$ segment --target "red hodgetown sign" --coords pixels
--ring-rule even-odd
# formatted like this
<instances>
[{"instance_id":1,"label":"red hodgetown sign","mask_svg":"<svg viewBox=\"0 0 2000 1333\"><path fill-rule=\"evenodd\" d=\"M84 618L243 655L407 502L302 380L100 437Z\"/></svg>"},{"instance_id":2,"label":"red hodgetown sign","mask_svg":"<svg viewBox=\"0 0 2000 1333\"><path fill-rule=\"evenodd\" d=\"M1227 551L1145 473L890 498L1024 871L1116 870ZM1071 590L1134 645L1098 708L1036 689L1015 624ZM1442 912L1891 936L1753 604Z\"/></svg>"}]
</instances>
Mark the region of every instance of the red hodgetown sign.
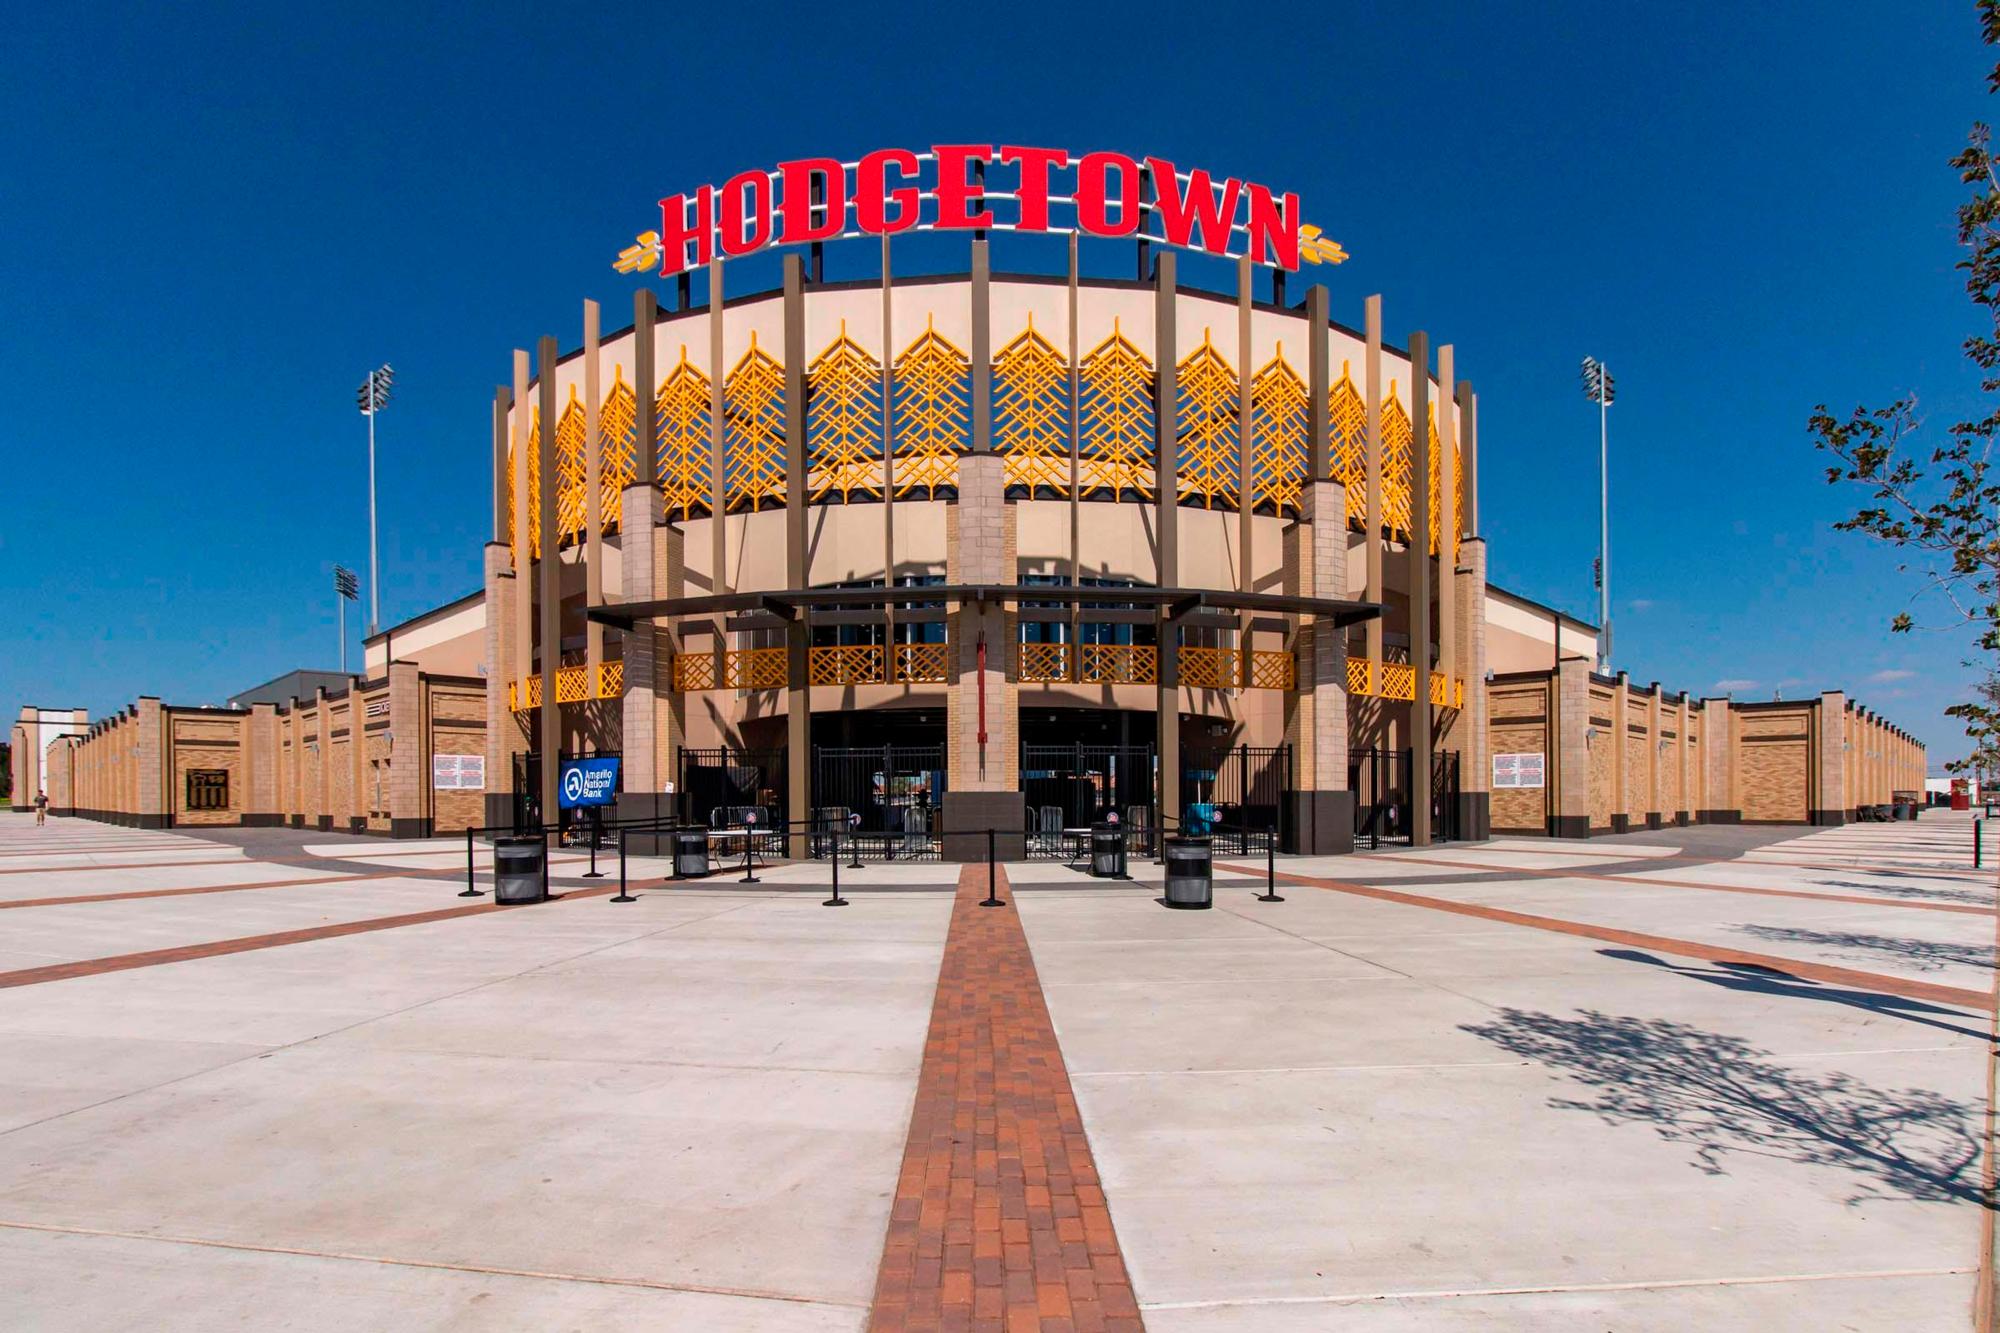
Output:
<instances>
[{"instance_id":1,"label":"red hodgetown sign","mask_svg":"<svg viewBox=\"0 0 2000 1333\"><path fill-rule=\"evenodd\" d=\"M1006 145L937 144L925 152L898 148L878 149L849 164L823 157L789 161L661 199L660 230L641 233L614 265L622 272L651 271L671 275L718 258L740 257L767 248L918 230L999 230L1031 233L1072 232L1102 238L1149 239L1167 245L1294 271L1304 263L1340 263L1347 257L1343 249L1301 221L1297 195L1197 168L1183 169L1161 157Z\"/></svg>"}]
</instances>

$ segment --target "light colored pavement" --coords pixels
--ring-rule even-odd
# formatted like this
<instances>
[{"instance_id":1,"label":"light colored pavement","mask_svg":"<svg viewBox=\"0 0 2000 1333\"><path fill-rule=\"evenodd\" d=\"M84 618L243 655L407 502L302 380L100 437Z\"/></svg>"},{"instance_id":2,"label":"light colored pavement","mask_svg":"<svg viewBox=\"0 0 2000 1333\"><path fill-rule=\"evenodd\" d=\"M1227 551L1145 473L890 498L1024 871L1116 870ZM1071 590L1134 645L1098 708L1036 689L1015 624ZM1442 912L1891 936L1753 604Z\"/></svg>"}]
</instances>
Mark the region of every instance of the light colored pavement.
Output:
<instances>
[{"instance_id":1,"label":"light colored pavement","mask_svg":"<svg viewBox=\"0 0 2000 1333\"><path fill-rule=\"evenodd\" d=\"M1692 829L1565 845L1532 840L1282 862L1284 903L1257 902L1261 874L1220 873L1215 912L1163 911L1154 865L1114 888L1046 863L1009 867L1008 878L1146 1325L1156 1330L1958 1329L1966 1325L1976 1254L1986 1013L1917 995L1991 989L1993 878L1970 872L1970 823L1933 813L1917 824L1853 826L1765 843ZM567 900L92 974L93 959L456 909L461 847L313 836L187 836L0 815L0 972L68 963L84 974L0 990L0 1282L11 1327L860 1329L874 1292L952 909L956 867L906 863L843 873L853 907L825 910L826 866L760 868L761 885L648 886L631 905L586 895L573 859L556 870ZM1510 911L1572 924L1586 935L1492 919ZM1863 983L1817 982L1784 966L1846 969Z\"/></svg>"}]
</instances>

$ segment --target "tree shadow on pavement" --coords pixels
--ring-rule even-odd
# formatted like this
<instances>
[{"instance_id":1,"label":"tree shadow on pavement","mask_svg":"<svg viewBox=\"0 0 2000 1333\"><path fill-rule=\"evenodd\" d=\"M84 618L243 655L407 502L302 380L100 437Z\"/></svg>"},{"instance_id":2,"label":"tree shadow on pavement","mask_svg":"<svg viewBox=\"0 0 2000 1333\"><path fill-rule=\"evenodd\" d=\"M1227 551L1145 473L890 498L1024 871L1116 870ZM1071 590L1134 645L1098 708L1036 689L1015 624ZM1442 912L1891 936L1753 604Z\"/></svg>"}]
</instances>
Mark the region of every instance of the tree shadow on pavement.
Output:
<instances>
[{"instance_id":1,"label":"tree shadow on pavement","mask_svg":"<svg viewBox=\"0 0 2000 1333\"><path fill-rule=\"evenodd\" d=\"M1589 1099L1551 1098L1553 1107L1593 1112L1606 1123L1647 1123L1664 1140L1693 1146L1693 1164L1709 1175L1726 1175L1725 1159L1737 1154L1849 1170L1868 1182L1849 1204L1872 1198L1983 1203L1977 1168L1979 1108L1926 1089L1878 1089L1841 1072L1818 1074L1787 1066L1738 1038L1663 1019L1646 1019L1582 1010L1575 1019L1505 1007L1494 1021L1462 1028L1518 1056L1540 1062L1596 1091Z\"/></svg>"},{"instance_id":2,"label":"tree shadow on pavement","mask_svg":"<svg viewBox=\"0 0 2000 1333\"><path fill-rule=\"evenodd\" d=\"M1902 900L1934 901L1980 907L1992 907L1995 903L1995 894L1992 890L1954 888L1941 886L1923 887L1901 884L1832 880L1814 880L1814 884L1819 887L1852 889L1883 897Z\"/></svg>"},{"instance_id":3,"label":"tree shadow on pavement","mask_svg":"<svg viewBox=\"0 0 2000 1333\"><path fill-rule=\"evenodd\" d=\"M1877 954L1887 954L1907 962L1921 970L1934 971L1953 964L1990 971L1995 966L1994 951L1990 946L1933 941L1855 932L1828 931L1757 924L1745 924L1734 927L1737 931L1770 941L1822 947L1848 958L1870 960Z\"/></svg>"}]
</instances>

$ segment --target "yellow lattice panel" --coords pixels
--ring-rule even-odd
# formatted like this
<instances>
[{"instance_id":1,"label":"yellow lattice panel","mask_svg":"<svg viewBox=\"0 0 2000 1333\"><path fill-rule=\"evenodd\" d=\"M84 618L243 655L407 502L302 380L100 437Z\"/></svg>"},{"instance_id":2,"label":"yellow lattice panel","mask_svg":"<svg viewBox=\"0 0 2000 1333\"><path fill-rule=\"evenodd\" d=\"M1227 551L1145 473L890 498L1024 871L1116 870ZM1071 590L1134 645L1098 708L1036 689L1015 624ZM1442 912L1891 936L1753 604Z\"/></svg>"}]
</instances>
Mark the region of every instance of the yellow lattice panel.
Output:
<instances>
[{"instance_id":1,"label":"yellow lattice panel","mask_svg":"<svg viewBox=\"0 0 2000 1333\"><path fill-rule=\"evenodd\" d=\"M863 645L827 646L812 647L808 656L809 680L812 685L843 686L884 682L885 677L882 645Z\"/></svg>"},{"instance_id":2,"label":"yellow lattice panel","mask_svg":"<svg viewBox=\"0 0 2000 1333\"><path fill-rule=\"evenodd\" d=\"M929 498L938 498L937 489L955 487L958 456L969 437L970 361L965 352L936 332L928 319L926 331L901 352L894 365L895 493L899 498L920 490Z\"/></svg>"},{"instance_id":3,"label":"yellow lattice panel","mask_svg":"<svg viewBox=\"0 0 2000 1333\"><path fill-rule=\"evenodd\" d=\"M711 689L716 687L716 661L713 652L675 654L672 660L672 688L677 692L681 692Z\"/></svg>"},{"instance_id":4,"label":"yellow lattice panel","mask_svg":"<svg viewBox=\"0 0 2000 1333\"><path fill-rule=\"evenodd\" d=\"M947 645L942 643L922 643L918 644L895 644L892 649L892 679L895 684L922 684L943 683L947 680L948 666Z\"/></svg>"},{"instance_id":5,"label":"yellow lattice panel","mask_svg":"<svg viewBox=\"0 0 2000 1333\"><path fill-rule=\"evenodd\" d=\"M1427 485L1427 517L1431 552L1434 556L1439 550L1439 541L1441 532L1439 503L1441 483L1441 444L1437 427L1436 404L1432 402L1429 415L1429 473Z\"/></svg>"},{"instance_id":6,"label":"yellow lattice panel","mask_svg":"<svg viewBox=\"0 0 2000 1333\"><path fill-rule=\"evenodd\" d=\"M1454 680L1443 673L1434 671L1431 677L1431 701L1434 706L1455 708L1463 706L1463 683Z\"/></svg>"},{"instance_id":7,"label":"yellow lattice panel","mask_svg":"<svg viewBox=\"0 0 2000 1333\"><path fill-rule=\"evenodd\" d=\"M570 388L569 399L558 419L556 431L557 523L558 545L581 537L585 523L585 412L574 383Z\"/></svg>"},{"instance_id":8,"label":"yellow lattice panel","mask_svg":"<svg viewBox=\"0 0 2000 1333\"><path fill-rule=\"evenodd\" d=\"M1249 654L1245 679L1247 687L1268 689L1291 690L1296 687L1296 657L1290 652L1259 650Z\"/></svg>"},{"instance_id":9,"label":"yellow lattice panel","mask_svg":"<svg viewBox=\"0 0 2000 1333\"><path fill-rule=\"evenodd\" d=\"M1297 508L1307 469L1309 396L1304 382L1285 360L1280 342L1273 357L1252 379L1252 438L1250 452L1252 505L1267 507L1273 512Z\"/></svg>"},{"instance_id":10,"label":"yellow lattice panel","mask_svg":"<svg viewBox=\"0 0 2000 1333\"><path fill-rule=\"evenodd\" d=\"M1022 488L1030 498L1039 492L1067 495L1069 487L1069 381L1067 359L1034 328L1031 313L1027 329L1001 349L993 364L993 403L995 449L1003 456L1006 486Z\"/></svg>"},{"instance_id":11,"label":"yellow lattice panel","mask_svg":"<svg viewBox=\"0 0 2000 1333\"><path fill-rule=\"evenodd\" d=\"M1342 379L1332 389L1329 400L1330 461L1333 478L1346 486L1346 515L1349 520L1365 522L1366 504L1366 404L1353 382L1349 362L1343 361Z\"/></svg>"},{"instance_id":12,"label":"yellow lattice panel","mask_svg":"<svg viewBox=\"0 0 2000 1333\"><path fill-rule=\"evenodd\" d=\"M540 417L538 408L531 411L531 423L527 442L528 500L528 558L537 560L540 555L539 457ZM511 443L508 451L507 478L508 510L507 531L510 544L518 542L515 527L516 498L515 475L515 453Z\"/></svg>"},{"instance_id":13,"label":"yellow lattice panel","mask_svg":"<svg viewBox=\"0 0 2000 1333\"><path fill-rule=\"evenodd\" d=\"M624 665L622 659L599 663L597 689L597 697L603 699L620 698L623 692Z\"/></svg>"},{"instance_id":14,"label":"yellow lattice panel","mask_svg":"<svg viewBox=\"0 0 2000 1333\"><path fill-rule=\"evenodd\" d=\"M1363 695L1373 695L1378 693L1369 659L1349 657L1346 661L1347 679L1347 687L1350 694Z\"/></svg>"},{"instance_id":15,"label":"yellow lattice panel","mask_svg":"<svg viewBox=\"0 0 2000 1333\"><path fill-rule=\"evenodd\" d=\"M537 674L527 677L519 683L521 687L517 690L510 688L510 703L515 711L528 711L539 707L542 699L541 677Z\"/></svg>"},{"instance_id":16,"label":"yellow lattice panel","mask_svg":"<svg viewBox=\"0 0 2000 1333\"><path fill-rule=\"evenodd\" d=\"M558 667L556 675L556 695L558 704L572 704L586 701L591 697L587 666L583 665Z\"/></svg>"},{"instance_id":17,"label":"yellow lattice panel","mask_svg":"<svg viewBox=\"0 0 2000 1333\"><path fill-rule=\"evenodd\" d=\"M815 503L836 494L842 502L879 498L881 486L881 363L848 336L844 319L837 337L809 365L807 373L807 457L809 498Z\"/></svg>"},{"instance_id":18,"label":"yellow lattice panel","mask_svg":"<svg viewBox=\"0 0 2000 1333\"><path fill-rule=\"evenodd\" d=\"M1156 484L1154 381L1154 366L1123 334L1116 320L1113 331L1084 358L1080 366L1079 498L1103 495L1115 501L1129 493L1140 500L1152 500Z\"/></svg>"},{"instance_id":19,"label":"yellow lattice panel","mask_svg":"<svg viewBox=\"0 0 2000 1333\"><path fill-rule=\"evenodd\" d=\"M730 651L724 655L724 687L747 690L781 688L787 684L787 649L782 647Z\"/></svg>"},{"instance_id":20,"label":"yellow lattice panel","mask_svg":"<svg viewBox=\"0 0 2000 1333\"><path fill-rule=\"evenodd\" d=\"M622 367L614 365L614 384L600 405L599 416L600 453L600 503L603 523L607 529L619 523L622 516L622 494L636 476L635 430L636 401L632 388L623 381Z\"/></svg>"},{"instance_id":21,"label":"yellow lattice panel","mask_svg":"<svg viewBox=\"0 0 2000 1333\"><path fill-rule=\"evenodd\" d=\"M1406 663L1383 663L1381 670L1382 676L1379 697L1412 701L1415 697L1415 672L1413 667Z\"/></svg>"},{"instance_id":22,"label":"yellow lattice panel","mask_svg":"<svg viewBox=\"0 0 2000 1333\"><path fill-rule=\"evenodd\" d=\"M758 345L753 329L749 348L724 380L724 501L726 509L778 507L784 503L786 461L784 368Z\"/></svg>"},{"instance_id":23,"label":"yellow lattice panel","mask_svg":"<svg viewBox=\"0 0 2000 1333\"><path fill-rule=\"evenodd\" d=\"M689 360L685 343L680 348L679 360L661 383L656 394L657 461L665 515L685 517L710 511L712 498L711 378Z\"/></svg>"},{"instance_id":24,"label":"yellow lattice panel","mask_svg":"<svg viewBox=\"0 0 2000 1333\"><path fill-rule=\"evenodd\" d=\"M1234 688L1238 683L1239 656L1235 649L1227 648L1183 645L1179 650L1180 684L1192 688L1223 689Z\"/></svg>"},{"instance_id":25,"label":"yellow lattice panel","mask_svg":"<svg viewBox=\"0 0 2000 1333\"><path fill-rule=\"evenodd\" d=\"M1153 684L1157 682L1157 648L1151 645L1083 644L1080 648L1079 678L1083 683L1104 684Z\"/></svg>"},{"instance_id":26,"label":"yellow lattice panel","mask_svg":"<svg viewBox=\"0 0 2000 1333\"><path fill-rule=\"evenodd\" d=\"M1205 329L1203 343L1179 363L1176 430L1179 442L1179 503L1206 507L1236 507L1240 475L1238 376L1214 348Z\"/></svg>"},{"instance_id":27,"label":"yellow lattice panel","mask_svg":"<svg viewBox=\"0 0 2000 1333\"><path fill-rule=\"evenodd\" d=\"M518 682L509 681L507 687L508 709L517 712L521 710L519 699L519 687Z\"/></svg>"},{"instance_id":28,"label":"yellow lattice panel","mask_svg":"<svg viewBox=\"0 0 2000 1333\"><path fill-rule=\"evenodd\" d=\"M1024 682L1059 682L1068 680L1068 645L1061 643L1030 642L1019 644L1019 679Z\"/></svg>"},{"instance_id":29,"label":"yellow lattice panel","mask_svg":"<svg viewBox=\"0 0 2000 1333\"><path fill-rule=\"evenodd\" d=\"M1410 484L1413 461L1413 437L1408 413L1396 395L1396 385L1393 380L1382 410L1382 456L1383 473L1381 485L1384 526L1393 532L1406 535L1409 531L1412 517Z\"/></svg>"}]
</instances>

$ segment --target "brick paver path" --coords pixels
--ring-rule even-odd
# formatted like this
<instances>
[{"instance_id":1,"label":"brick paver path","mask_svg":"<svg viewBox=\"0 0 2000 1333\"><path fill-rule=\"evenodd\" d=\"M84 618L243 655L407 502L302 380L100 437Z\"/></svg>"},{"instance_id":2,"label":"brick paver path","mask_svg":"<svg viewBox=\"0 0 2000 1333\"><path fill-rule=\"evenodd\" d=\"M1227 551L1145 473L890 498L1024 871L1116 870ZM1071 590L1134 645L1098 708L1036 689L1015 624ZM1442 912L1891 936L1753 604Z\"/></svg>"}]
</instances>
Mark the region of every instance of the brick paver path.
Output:
<instances>
[{"instance_id":1,"label":"brick paver path","mask_svg":"<svg viewBox=\"0 0 2000 1333\"><path fill-rule=\"evenodd\" d=\"M985 865L967 865L961 873L911 1123L879 1274L870 1327L883 1333L922 1330L1064 1333L1140 1330L1142 1324L1027 941L1013 907L980 908L988 884ZM1002 872L999 896L1012 898Z\"/></svg>"}]
</instances>

